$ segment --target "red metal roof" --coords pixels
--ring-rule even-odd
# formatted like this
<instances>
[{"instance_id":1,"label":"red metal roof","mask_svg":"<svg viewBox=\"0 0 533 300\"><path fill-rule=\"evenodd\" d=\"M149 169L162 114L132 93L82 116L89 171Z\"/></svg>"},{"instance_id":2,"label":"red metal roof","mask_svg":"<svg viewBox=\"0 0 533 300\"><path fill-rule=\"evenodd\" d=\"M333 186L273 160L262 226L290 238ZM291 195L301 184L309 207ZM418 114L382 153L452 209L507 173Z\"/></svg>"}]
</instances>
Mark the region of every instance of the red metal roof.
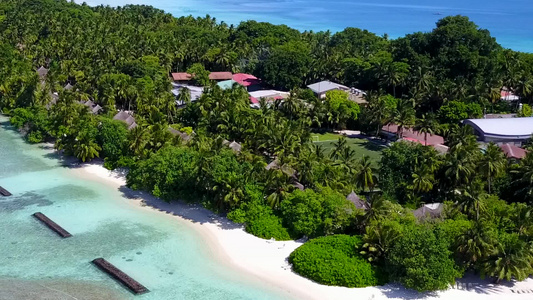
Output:
<instances>
[{"instance_id":1,"label":"red metal roof","mask_svg":"<svg viewBox=\"0 0 533 300\"><path fill-rule=\"evenodd\" d=\"M251 102L251 103L256 104L260 103L259 102L257 98L250 96L249 98Z\"/></svg>"},{"instance_id":2,"label":"red metal roof","mask_svg":"<svg viewBox=\"0 0 533 300\"><path fill-rule=\"evenodd\" d=\"M211 72L209 75L209 79L212 80L231 80L233 76L234 75L230 72Z\"/></svg>"},{"instance_id":3,"label":"red metal roof","mask_svg":"<svg viewBox=\"0 0 533 300\"><path fill-rule=\"evenodd\" d=\"M521 159L525 157L527 153L527 151L526 150L511 144L504 144L500 146L500 147L505 154L509 158Z\"/></svg>"},{"instance_id":4,"label":"red metal roof","mask_svg":"<svg viewBox=\"0 0 533 300\"><path fill-rule=\"evenodd\" d=\"M233 75L233 80L245 87L252 86L250 85L255 85L260 83L260 80L256 77L250 74L240 73L238 73Z\"/></svg>"},{"instance_id":5,"label":"red metal roof","mask_svg":"<svg viewBox=\"0 0 533 300\"><path fill-rule=\"evenodd\" d=\"M413 140L413 139L421 143L422 144L424 144L425 138L425 134L420 133L411 129L405 129L404 127L402 136L404 139ZM433 145L444 144L444 138L440 136L428 134L427 137L427 145ZM398 130L398 126L394 124L389 124L391 125L386 125L382 127L382 130L386 132L390 132L391 133L396 134Z\"/></svg>"},{"instance_id":6,"label":"red metal roof","mask_svg":"<svg viewBox=\"0 0 533 300\"><path fill-rule=\"evenodd\" d=\"M186 81L191 80L192 76L189 74L185 72L180 72L178 73L172 73L172 77L174 81Z\"/></svg>"}]
</instances>

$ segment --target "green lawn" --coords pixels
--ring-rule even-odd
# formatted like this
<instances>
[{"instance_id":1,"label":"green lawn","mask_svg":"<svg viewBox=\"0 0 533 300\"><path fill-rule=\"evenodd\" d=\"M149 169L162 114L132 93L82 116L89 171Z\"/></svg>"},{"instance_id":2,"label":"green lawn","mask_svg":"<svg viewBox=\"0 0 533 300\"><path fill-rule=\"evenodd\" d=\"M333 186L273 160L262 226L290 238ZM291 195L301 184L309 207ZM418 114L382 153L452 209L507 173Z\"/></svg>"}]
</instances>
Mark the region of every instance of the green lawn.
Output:
<instances>
[{"instance_id":1,"label":"green lawn","mask_svg":"<svg viewBox=\"0 0 533 300\"><path fill-rule=\"evenodd\" d=\"M381 158L381 153L384 148L381 144L369 140L356 138L347 138L348 145L355 150L357 158L361 158L365 155L369 156L373 162L376 167ZM331 152L334 147L335 142L341 137L341 135L332 133L326 133L324 134L312 134L314 143L322 145L328 154ZM318 142L316 137L316 136L318 136Z\"/></svg>"}]
</instances>

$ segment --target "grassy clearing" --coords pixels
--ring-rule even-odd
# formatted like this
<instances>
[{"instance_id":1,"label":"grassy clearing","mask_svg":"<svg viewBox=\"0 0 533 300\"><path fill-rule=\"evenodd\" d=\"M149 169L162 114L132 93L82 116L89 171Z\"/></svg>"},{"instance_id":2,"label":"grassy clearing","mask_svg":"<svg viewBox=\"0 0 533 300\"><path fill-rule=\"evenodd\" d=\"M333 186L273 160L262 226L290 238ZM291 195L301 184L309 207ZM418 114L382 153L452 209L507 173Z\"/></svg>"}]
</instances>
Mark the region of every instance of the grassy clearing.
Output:
<instances>
[{"instance_id":1,"label":"grassy clearing","mask_svg":"<svg viewBox=\"0 0 533 300\"><path fill-rule=\"evenodd\" d=\"M375 167L381 159L381 153L384 148L382 145L376 142L364 139L354 138L347 138L347 142L350 147L355 150L357 159L363 157L364 155L369 156ZM328 154L331 152L334 147L335 142L341 137L341 135L332 133L327 133L325 134L314 134L311 136L318 136L318 142L317 138L313 138L313 141L318 144L322 145Z\"/></svg>"}]
</instances>

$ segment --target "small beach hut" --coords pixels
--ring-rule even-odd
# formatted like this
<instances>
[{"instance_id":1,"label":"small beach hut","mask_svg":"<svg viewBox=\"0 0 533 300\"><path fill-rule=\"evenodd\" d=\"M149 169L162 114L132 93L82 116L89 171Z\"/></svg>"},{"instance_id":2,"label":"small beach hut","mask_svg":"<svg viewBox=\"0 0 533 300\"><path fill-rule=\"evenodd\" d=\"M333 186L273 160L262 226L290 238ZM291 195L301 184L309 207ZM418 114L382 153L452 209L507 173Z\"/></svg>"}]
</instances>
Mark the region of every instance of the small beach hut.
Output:
<instances>
[{"instance_id":1,"label":"small beach hut","mask_svg":"<svg viewBox=\"0 0 533 300\"><path fill-rule=\"evenodd\" d=\"M362 200L353 190L346 198L346 199L354 204L358 209L367 210L370 208L369 204L364 200Z\"/></svg>"},{"instance_id":2,"label":"small beach hut","mask_svg":"<svg viewBox=\"0 0 533 300\"><path fill-rule=\"evenodd\" d=\"M241 144L238 143L234 141L232 142L228 145L229 149L230 147L234 152L239 153L241 152L242 148Z\"/></svg>"},{"instance_id":3,"label":"small beach hut","mask_svg":"<svg viewBox=\"0 0 533 300\"><path fill-rule=\"evenodd\" d=\"M44 68L44 66L41 66L37 71L38 75L42 81L43 80L44 80L47 75L49 71L48 69Z\"/></svg>"},{"instance_id":4,"label":"small beach hut","mask_svg":"<svg viewBox=\"0 0 533 300\"><path fill-rule=\"evenodd\" d=\"M133 116L131 112L123 111L124 110L120 111L112 118L115 120L117 120L122 121L126 123L128 127L128 130L130 130L136 127L137 125Z\"/></svg>"},{"instance_id":5,"label":"small beach hut","mask_svg":"<svg viewBox=\"0 0 533 300\"><path fill-rule=\"evenodd\" d=\"M442 217L443 211L444 211L444 207L443 203L434 203L430 204L426 204L419 208L413 211L414 216L418 219L420 220L427 219L433 219Z\"/></svg>"},{"instance_id":6,"label":"small beach hut","mask_svg":"<svg viewBox=\"0 0 533 300\"><path fill-rule=\"evenodd\" d=\"M187 134L178 130L175 129L169 126L169 132L174 136L180 136L181 140L185 142L191 141L190 140L191 138L192 137Z\"/></svg>"}]
</instances>

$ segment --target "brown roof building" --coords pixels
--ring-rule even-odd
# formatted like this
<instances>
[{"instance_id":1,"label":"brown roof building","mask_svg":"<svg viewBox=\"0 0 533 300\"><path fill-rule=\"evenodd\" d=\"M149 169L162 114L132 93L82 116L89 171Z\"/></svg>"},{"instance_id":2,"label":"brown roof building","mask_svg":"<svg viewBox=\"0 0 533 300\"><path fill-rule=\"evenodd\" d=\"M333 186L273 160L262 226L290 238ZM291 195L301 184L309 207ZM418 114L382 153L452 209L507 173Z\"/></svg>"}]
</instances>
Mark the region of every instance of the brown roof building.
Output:
<instances>
[{"instance_id":1,"label":"brown roof building","mask_svg":"<svg viewBox=\"0 0 533 300\"><path fill-rule=\"evenodd\" d=\"M502 144L500 147L505 154L508 158L517 159L521 159L525 157L527 153L527 151L526 150L514 145L506 143L507 144Z\"/></svg>"},{"instance_id":2,"label":"brown roof building","mask_svg":"<svg viewBox=\"0 0 533 300\"><path fill-rule=\"evenodd\" d=\"M230 72L211 72L209 75L209 79L212 80L219 81L226 80L230 80L233 78L233 74Z\"/></svg>"}]
</instances>

